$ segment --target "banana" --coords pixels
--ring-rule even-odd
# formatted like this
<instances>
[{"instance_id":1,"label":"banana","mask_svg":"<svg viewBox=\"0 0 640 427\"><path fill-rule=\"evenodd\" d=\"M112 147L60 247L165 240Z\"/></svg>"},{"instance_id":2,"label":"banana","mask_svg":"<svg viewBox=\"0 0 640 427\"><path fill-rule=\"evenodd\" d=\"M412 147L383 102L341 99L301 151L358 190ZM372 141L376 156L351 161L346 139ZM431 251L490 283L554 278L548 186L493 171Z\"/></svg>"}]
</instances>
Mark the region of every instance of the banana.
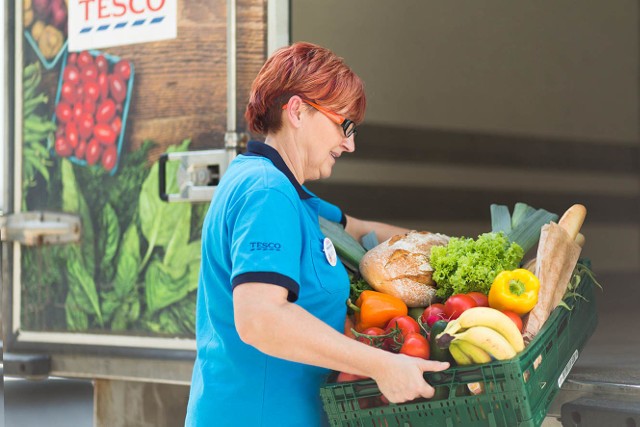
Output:
<instances>
[{"instance_id":1,"label":"banana","mask_svg":"<svg viewBox=\"0 0 640 427\"><path fill-rule=\"evenodd\" d=\"M503 313L498 310L487 307L475 307L464 311L455 321L450 321L443 333L455 336L458 332L478 326L482 326L490 328L501 334L509 343L514 350L518 353L524 350L524 341L521 333L511 319Z\"/></svg>"},{"instance_id":2,"label":"banana","mask_svg":"<svg viewBox=\"0 0 640 427\"><path fill-rule=\"evenodd\" d=\"M475 326L454 335L454 342L458 340L466 341L478 347L486 352L495 359L500 360L507 360L516 356L516 352L506 338L494 329L484 326Z\"/></svg>"},{"instance_id":3,"label":"banana","mask_svg":"<svg viewBox=\"0 0 640 427\"><path fill-rule=\"evenodd\" d=\"M462 351L460 347L458 346L459 342L453 341L449 347L449 351L451 355L458 365L469 365L474 364L472 360L466 353Z\"/></svg>"},{"instance_id":4,"label":"banana","mask_svg":"<svg viewBox=\"0 0 640 427\"><path fill-rule=\"evenodd\" d=\"M470 358L473 363L482 364L491 362L492 358L486 351L468 341L456 339L450 344L455 345L464 353Z\"/></svg>"}]
</instances>

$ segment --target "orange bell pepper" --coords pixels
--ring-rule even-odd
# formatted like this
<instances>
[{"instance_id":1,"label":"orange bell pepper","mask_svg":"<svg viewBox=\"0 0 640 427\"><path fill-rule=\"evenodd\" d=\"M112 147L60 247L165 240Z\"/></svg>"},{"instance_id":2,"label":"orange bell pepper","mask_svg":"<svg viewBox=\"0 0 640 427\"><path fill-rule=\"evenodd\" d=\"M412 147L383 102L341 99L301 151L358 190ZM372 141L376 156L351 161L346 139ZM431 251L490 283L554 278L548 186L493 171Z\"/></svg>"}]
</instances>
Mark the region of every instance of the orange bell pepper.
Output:
<instances>
[{"instance_id":1,"label":"orange bell pepper","mask_svg":"<svg viewBox=\"0 0 640 427\"><path fill-rule=\"evenodd\" d=\"M407 315L408 311L407 305L400 299L394 296L371 290L365 290L360 295L355 304L352 308L354 309L356 322L355 327L356 331L361 332L370 327L377 327L384 328L390 320L397 316Z\"/></svg>"}]
</instances>

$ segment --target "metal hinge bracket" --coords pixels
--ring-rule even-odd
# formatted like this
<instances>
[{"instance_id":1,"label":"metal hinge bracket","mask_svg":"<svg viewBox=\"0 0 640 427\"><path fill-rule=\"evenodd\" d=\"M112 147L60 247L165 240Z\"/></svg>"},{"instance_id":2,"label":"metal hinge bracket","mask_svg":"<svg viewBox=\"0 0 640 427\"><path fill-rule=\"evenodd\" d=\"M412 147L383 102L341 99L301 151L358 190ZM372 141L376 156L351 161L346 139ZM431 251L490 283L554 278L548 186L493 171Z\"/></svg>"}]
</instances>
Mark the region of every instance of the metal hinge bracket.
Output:
<instances>
[{"instance_id":1,"label":"metal hinge bracket","mask_svg":"<svg viewBox=\"0 0 640 427\"><path fill-rule=\"evenodd\" d=\"M38 211L32 211L30 212L22 212L0 216L0 240L4 242L15 241L27 246L33 246L59 244L76 243L80 241L81 229L81 222L79 216L70 214L62 213Z\"/></svg>"}]
</instances>

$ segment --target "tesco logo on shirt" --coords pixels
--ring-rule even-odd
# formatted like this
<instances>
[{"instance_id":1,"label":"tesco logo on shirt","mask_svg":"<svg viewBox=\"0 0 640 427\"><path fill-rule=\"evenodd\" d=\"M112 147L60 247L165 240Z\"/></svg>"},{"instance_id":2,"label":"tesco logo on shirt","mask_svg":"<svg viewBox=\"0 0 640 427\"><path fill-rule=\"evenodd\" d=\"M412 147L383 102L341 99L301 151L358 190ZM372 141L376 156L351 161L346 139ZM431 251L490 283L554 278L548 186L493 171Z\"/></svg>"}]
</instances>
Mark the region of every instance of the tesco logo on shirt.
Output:
<instances>
[{"instance_id":1,"label":"tesco logo on shirt","mask_svg":"<svg viewBox=\"0 0 640 427\"><path fill-rule=\"evenodd\" d=\"M281 244L276 242L250 242L251 251L280 251L281 247Z\"/></svg>"}]
</instances>

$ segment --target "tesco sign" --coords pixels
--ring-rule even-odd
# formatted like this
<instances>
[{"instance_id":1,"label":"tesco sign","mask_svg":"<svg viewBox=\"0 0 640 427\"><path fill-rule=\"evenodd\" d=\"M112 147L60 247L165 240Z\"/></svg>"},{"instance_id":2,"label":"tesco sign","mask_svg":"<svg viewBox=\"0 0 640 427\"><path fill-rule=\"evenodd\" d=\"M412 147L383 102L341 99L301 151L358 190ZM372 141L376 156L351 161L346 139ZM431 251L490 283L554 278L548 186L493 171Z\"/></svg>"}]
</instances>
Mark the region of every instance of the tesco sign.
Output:
<instances>
[{"instance_id":1,"label":"tesco sign","mask_svg":"<svg viewBox=\"0 0 640 427\"><path fill-rule=\"evenodd\" d=\"M77 51L161 40L177 38L177 0L69 0L68 5L69 26L68 31L69 51Z\"/></svg>"}]
</instances>

